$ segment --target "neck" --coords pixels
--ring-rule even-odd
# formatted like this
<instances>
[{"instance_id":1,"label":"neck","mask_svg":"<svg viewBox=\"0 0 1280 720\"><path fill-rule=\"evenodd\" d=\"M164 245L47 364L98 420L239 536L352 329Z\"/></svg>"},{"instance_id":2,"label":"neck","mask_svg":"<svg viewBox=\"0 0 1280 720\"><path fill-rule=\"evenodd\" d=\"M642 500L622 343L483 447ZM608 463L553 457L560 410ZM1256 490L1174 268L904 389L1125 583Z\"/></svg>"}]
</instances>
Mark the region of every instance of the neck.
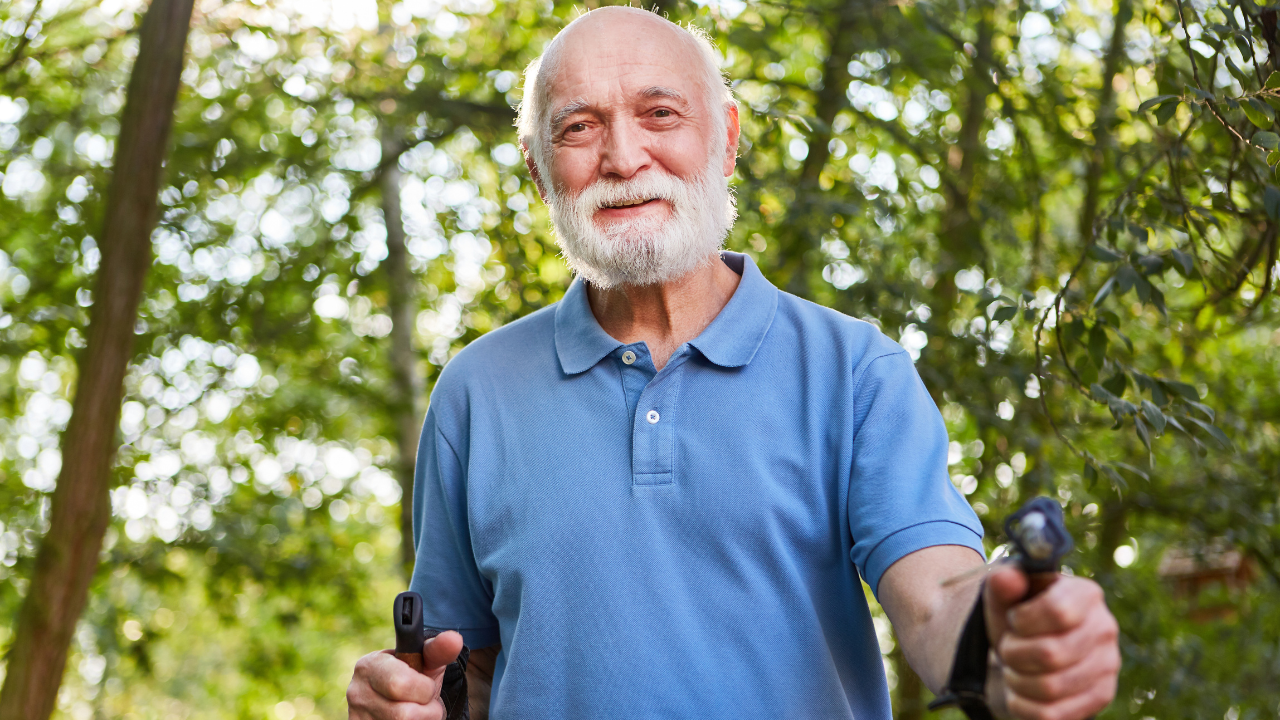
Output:
<instances>
[{"instance_id":1,"label":"neck","mask_svg":"<svg viewBox=\"0 0 1280 720\"><path fill-rule=\"evenodd\" d=\"M592 312L603 329L611 336L623 343L645 342L657 369L663 368L674 351L686 342L694 339L710 324L732 297L741 278L717 256L712 262L687 275L666 283L642 286L624 285L604 290L589 285L587 291Z\"/></svg>"}]
</instances>

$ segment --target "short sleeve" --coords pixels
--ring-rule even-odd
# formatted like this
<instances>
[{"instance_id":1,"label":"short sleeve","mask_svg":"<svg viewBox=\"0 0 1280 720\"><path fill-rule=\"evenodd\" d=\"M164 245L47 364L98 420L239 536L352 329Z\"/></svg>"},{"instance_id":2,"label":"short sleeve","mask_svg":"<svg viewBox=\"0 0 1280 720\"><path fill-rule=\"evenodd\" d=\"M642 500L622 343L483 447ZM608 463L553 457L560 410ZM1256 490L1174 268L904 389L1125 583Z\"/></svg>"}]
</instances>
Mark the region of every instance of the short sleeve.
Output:
<instances>
[{"instance_id":1,"label":"short sleeve","mask_svg":"<svg viewBox=\"0 0 1280 720\"><path fill-rule=\"evenodd\" d=\"M861 575L876 594L882 574L899 559L917 550L936 545L959 545L969 547L983 555L982 526L965 499L951 483L947 468L948 440L944 421L906 353L899 351L872 359L856 381L854 393L855 433L847 509L853 542L851 557Z\"/></svg>"},{"instance_id":2,"label":"short sleeve","mask_svg":"<svg viewBox=\"0 0 1280 720\"><path fill-rule=\"evenodd\" d=\"M425 626L440 630L450 629L459 631L470 648L483 648L499 643L498 623L492 612L492 588L477 568L472 550L467 510L465 470L455 451L438 427L438 418L434 410L429 410L419 444L415 471L413 524L416 558L411 587L423 597Z\"/></svg>"}]
</instances>

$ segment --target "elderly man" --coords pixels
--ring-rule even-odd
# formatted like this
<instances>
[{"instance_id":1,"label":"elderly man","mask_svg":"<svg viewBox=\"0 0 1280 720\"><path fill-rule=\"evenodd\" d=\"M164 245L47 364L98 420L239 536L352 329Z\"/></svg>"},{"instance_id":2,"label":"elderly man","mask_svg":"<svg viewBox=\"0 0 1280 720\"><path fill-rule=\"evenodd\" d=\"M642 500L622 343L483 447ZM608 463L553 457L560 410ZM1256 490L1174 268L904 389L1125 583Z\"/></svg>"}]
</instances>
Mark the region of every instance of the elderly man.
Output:
<instances>
[{"instance_id":1,"label":"elderly man","mask_svg":"<svg viewBox=\"0 0 1280 720\"><path fill-rule=\"evenodd\" d=\"M1078 720L1098 712L1113 697L1119 662L1116 625L1095 582L1065 576L1025 603L1027 579L1014 569L944 587L941 580L983 563L980 523L948 480L946 428L905 352L873 327L776 290L747 257L720 250L735 213L726 181L735 168L739 115L707 40L640 9L610 8L587 13L562 31L528 72L520 126L529 169L549 207L564 256L578 277L560 303L481 337L450 362L436 385L420 443L414 501L418 552L412 587L424 597L426 624L445 631L426 644L423 675L384 651L361 658L348 691L351 718L433 719L458 716L459 699L440 696L444 669L469 645L472 717L517 718L890 718L889 696L877 641L860 580L866 580L890 617L909 662L935 692L945 685L960 635L982 588L992 656L985 701L999 717Z\"/></svg>"}]
</instances>

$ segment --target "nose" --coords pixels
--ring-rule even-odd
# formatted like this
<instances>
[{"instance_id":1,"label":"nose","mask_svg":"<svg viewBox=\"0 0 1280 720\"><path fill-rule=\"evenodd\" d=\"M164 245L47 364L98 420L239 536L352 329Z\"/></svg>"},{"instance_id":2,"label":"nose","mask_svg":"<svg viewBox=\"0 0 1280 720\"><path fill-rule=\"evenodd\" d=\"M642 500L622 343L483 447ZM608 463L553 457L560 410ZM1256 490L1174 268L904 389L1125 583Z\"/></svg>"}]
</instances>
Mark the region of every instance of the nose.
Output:
<instances>
[{"instance_id":1,"label":"nose","mask_svg":"<svg viewBox=\"0 0 1280 720\"><path fill-rule=\"evenodd\" d=\"M610 123L602 150L599 170L602 176L627 179L650 166L652 160L644 142L644 133L638 128L633 127L625 121Z\"/></svg>"}]
</instances>

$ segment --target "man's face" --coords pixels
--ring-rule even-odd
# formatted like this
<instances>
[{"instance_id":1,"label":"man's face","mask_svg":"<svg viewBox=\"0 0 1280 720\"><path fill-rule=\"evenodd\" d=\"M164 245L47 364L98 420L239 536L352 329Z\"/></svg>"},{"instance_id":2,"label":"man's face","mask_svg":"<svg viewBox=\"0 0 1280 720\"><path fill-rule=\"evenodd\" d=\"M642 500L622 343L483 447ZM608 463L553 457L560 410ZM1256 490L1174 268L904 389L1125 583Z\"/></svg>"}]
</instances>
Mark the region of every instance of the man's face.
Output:
<instances>
[{"instance_id":1,"label":"man's face","mask_svg":"<svg viewBox=\"0 0 1280 720\"><path fill-rule=\"evenodd\" d=\"M571 265L595 285L659 283L695 269L718 249L733 215L725 178L733 173L738 129L736 108L727 111L709 98L697 50L669 23L645 12L593 13L575 25L560 51L555 73L546 86L550 143L538 182L550 206L560 242Z\"/></svg>"}]
</instances>

